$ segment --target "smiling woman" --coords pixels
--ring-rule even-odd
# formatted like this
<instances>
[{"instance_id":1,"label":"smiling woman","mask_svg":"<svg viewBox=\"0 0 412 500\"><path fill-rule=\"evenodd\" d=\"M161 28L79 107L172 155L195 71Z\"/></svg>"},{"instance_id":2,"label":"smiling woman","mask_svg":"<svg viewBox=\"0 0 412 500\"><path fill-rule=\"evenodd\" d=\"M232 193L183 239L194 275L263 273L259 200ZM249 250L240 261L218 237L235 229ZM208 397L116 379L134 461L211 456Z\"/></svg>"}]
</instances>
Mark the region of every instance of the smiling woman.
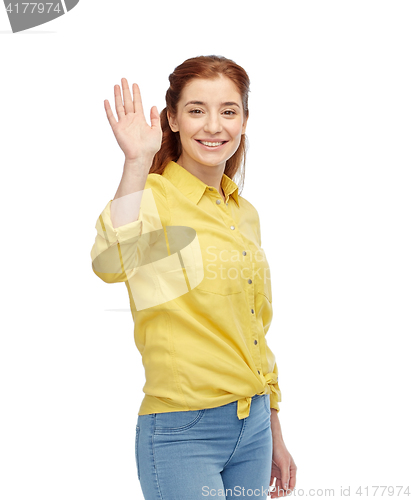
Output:
<instances>
[{"instance_id":1,"label":"smiling woman","mask_svg":"<svg viewBox=\"0 0 412 500\"><path fill-rule=\"evenodd\" d=\"M161 148L155 156L150 172L162 174L165 167L171 161L175 161L195 175L219 189L219 181L223 173L232 179L237 174L239 178L239 190L243 189L247 147L246 128L249 115L248 100L250 81L246 71L232 60L217 56L200 56L186 60L169 75L170 86L166 93L166 106L160 114L163 136ZM213 167L219 166L220 177L211 176L211 169L205 169L205 165ZM217 154L212 156L205 153L213 152ZM197 142L196 149L193 141Z\"/></svg>"},{"instance_id":2,"label":"smiling woman","mask_svg":"<svg viewBox=\"0 0 412 500\"><path fill-rule=\"evenodd\" d=\"M202 172L208 173L204 166L212 167L214 172L220 171L223 173L227 162L235 153L238 149L247 124L247 119L242 109L241 96L234 82L229 78L221 74L212 79L197 78L192 80L184 87L175 113L168 112L167 114L171 130L179 134L182 150L177 162L197 177ZM203 96L202 101L195 99L199 96Z\"/></svg>"},{"instance_id":3,"label":"smiling woman","mask_svg":"<svg viewBox=\"0 0 412 500\"><path fill-rule=\"evenodd\" d=\"M269 485L276 479L277 489L296 486L296 466L283 441L278 415L281 398L276 357L265 340L273 316L269 265L262 247L259 216L254 206L241 195L233 176L239 175L243 183L246 152L246 128L249 115L248 103L249 79L246 71L232 60L217 56L201 56L186 60L169 75L170 86L166 93L166 106L159 115L156 107L151 107L149 127L144 117L139 87L133 84L133 102L126 79L122 79L124 105L119 87L115 85L116 121L106 100L105 107L110 125L125 156L123 176L113 200L109 201L97 220L97 236L91 253L93 272L106 283L126 283L135 327L134 336L145 371L144 397L139 410L135 441L137 472L145 499L184 500L203 498L205 489L223 490L227 499L236 491L246 489L248 497L267 498ZM280 491L270 493L270 497L283 496Z\"/></svg>"}]
</instances>

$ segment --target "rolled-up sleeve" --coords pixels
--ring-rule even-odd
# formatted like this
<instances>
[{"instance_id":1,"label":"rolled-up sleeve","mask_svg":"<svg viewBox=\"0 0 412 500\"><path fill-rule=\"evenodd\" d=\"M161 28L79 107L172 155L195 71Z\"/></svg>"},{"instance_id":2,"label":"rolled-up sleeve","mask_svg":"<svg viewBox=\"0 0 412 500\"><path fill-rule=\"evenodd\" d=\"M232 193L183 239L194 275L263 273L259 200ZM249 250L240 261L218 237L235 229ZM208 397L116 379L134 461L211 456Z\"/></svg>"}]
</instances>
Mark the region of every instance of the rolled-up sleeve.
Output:
<instances>
[{"instance_id":1,"label":"rolled-up sleeve","mask_svg":"<svg viewBox=\"0 0 412 500\"><path fill-rule=\"evenodd\" d=\"M137 220L119 227L113 229L110 213L112 200L110 200L100 215L95 226L97 232L94 244L91 251L92 265L93 272L106 283L110 283L123 282L130 278L131 274L138 265L138 258L137 243L142 233L142 227L141 210Z\"/></svg>"},{"instance_id":2,"label":"rolled-up sleeve","mask_svg":"<svg viewBox=\"0 0 412 500\"><path fill-rule=\"evenodd\" d=\"M164 185L159 174L149 179L149 175L142 197L138 218L130 223L114 228L111 217L111 205L113 200L109 201L99 216L95 226L97 234L91 252L92 266L93 272L106 283L125 282L133 276L140 265L150 260L149 250L155 246L163 232L163 227L170 219L170 214L165 195Z\"/></svg>"},{"instance_id":3,"label":"rolled-up sleeve","mask_svg":"<svg viewBox=\"0 0 412 500\"><path fill-rule=\"evenodd\" d=\"M278 380L278 368L276 362L275 365L272 374L273 372L273 377L271 377L272 381L269 384L271 390L270 397L270 408L274 408L277 412L281 411L278 403L281 402L281 391L279 387Z\"/></svg>"}]
</instances>

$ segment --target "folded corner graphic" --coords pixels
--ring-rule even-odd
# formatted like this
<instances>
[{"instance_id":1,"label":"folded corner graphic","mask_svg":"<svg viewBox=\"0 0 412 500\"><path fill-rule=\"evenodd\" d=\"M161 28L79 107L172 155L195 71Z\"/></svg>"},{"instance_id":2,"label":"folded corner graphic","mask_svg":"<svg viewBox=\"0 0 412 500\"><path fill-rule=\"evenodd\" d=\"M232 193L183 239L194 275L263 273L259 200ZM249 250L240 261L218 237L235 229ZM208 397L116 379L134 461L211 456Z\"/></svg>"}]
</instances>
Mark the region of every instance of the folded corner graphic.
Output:
<instances>
[{"instance_id":1,"label":"folded corner graphic","mask_svg":"<svg viewBox=\"0 0 412 500\"><path fill-rule=\"evenodd\" d=\"M149 188L111 201L111 205L117 205L120 212L123 205L126 209L141 199L140 212L144 214L144 218L139 217L140 225L133 222L122 227L133 225L128 236L120 242L117 241L116 230L109 226L107 218L105 224L100 216L96 226L100 243L92 254L92 263L94 272L107 282L128 281L136 311L143 310L172 300L188 292L200 284L204 277L204 270L202 254L197 234L193 228L186 226L162 226L152 190ZM110 206L106 216L110 217Z\"/></svg>"},{"instance_id":2,"label":"folded corner graphic","mask_svg":"<svg viewBox=\"0 0 412 500\"><path fill-rule=\"evenodd\" d=\"M26 30L46 23L63 15L75 7L79 2L79 0L62 0L40 3L33 3L18 1L3 0L7 12L12 31L14 33Z\"/></svg>"}]
</instances>

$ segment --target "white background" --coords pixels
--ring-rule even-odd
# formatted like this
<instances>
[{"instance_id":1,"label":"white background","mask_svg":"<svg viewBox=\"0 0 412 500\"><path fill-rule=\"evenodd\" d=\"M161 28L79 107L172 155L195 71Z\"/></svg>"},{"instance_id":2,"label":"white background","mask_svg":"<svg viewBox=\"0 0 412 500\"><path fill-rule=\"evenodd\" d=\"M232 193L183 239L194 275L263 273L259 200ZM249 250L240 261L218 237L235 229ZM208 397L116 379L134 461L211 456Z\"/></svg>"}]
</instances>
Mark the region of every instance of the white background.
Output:
<instances>
[{"instance_id":1,"label":"white background","mask_svg":"<svg viewBox=\"0 0 412 500\"><path fill-rule=\"evenodd\" d=\"M243 196L259 209L263 245L271 267L274 315L267 339L277 358L282 399L279 416L285 442L298 467L296 488L306 497L310 488L319 489L318 496L326 496L323 488L350 488L353 499L357 487L387 486L408 485L411 470L410 395L411 375L410 358L412 279L411 193L412 71L411 3L407 1L287 1L162 2L83 0L65 16L25 32L12 34L5 9L0 5L1 101L1 141L2 297L0 358L1 392L1 497L7 500L40 498L44 500L143 499L137 476L134 455L136 416L143 396L144 370L133 337L133 323L125 284L106 285L92 272L90 251L94 241L96 220L108 201L113 198L121 178L123 157L106 117L103 101L108 99L114 112L114 87L124 77L140 85L147 120L151 106L164 107L169 74L188 57L213 54L227 56L245 68L251 78L250 115L247 132L250 144Z\"/></svg>"}]
</instances>

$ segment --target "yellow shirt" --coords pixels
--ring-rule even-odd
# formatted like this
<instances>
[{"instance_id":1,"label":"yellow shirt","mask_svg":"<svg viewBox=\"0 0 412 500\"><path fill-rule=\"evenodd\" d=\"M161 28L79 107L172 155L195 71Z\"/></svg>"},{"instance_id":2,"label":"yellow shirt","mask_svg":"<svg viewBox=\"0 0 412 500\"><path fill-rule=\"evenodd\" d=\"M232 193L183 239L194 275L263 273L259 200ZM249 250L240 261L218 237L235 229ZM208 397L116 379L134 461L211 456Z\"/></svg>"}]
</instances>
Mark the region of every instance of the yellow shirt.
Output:
<instances>
[{"instance_id":1,"label":"yellow shirt","mask_svg":"<svg viewBox=\"0 0 412 500\"><path fill-rule=\"evenodd\" d=\"M93 272L106 283L126 282L134 324L134 337L145 371L144 397L138 415L167 412L196 410L217 407L236 401L238 419L249 416L251 398L256 394L270 394L270 407L278 411L281 398L276 360L265 339L272 319L272 298L269 266L261 242L259 215L254 206L238 194L238 185L223 173L221 185L225 196L224 201L217 189L208 185L172 160L161 174L148 174L137 220L114 229L111 223L111 199L96 222L97 235L91 252Z\"/></svg>"}]
</instances>

